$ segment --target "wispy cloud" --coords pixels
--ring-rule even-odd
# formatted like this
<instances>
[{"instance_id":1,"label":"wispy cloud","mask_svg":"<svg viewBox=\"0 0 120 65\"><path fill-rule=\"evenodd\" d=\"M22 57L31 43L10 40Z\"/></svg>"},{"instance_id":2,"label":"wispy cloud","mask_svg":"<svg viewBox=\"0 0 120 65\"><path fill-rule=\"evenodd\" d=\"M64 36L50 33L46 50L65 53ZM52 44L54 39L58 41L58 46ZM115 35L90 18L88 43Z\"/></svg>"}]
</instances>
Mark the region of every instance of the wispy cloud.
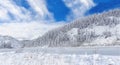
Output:
<instances>
[{"instance_id":1,"label":"wispy cloud","mask_svg":"<svg viewBox=\"0 0 120 65\"><path fill-rule=\"evenodd\" d=\"M68 20L71 19L73 19L84 16L84 15L86 12L87 11L94 6L95 6L95 2L94 4L93 0L62 0L65 2L66 6L70 8L71 10L70 16L69 14L68 16Z\"/></svg>"},{"instance_id":2,"label":"wispy cloud","mask_svg":"<svg viewBox=\"0 0 120 65\"><path fill-rule=\"evenodd\" d=\"M0 14L2 14L0 18L0 20L2 20L4 22L8 21L6 22L8 22L12 20L13 22L13 19L18 22L19 21L23 20L27 20L30 19L29 14L27 10L21 7L19 7L11 0L3 0L5 1L1 0L0 1L0 12L1 10ZM24 12L26 13L23 13Z\"/></svg>"},{"instance_id":3,"label":"wispy cloud","mask_svg":"<svg viewBox=\"0 0 120 65\"><path fill-rule=\"evenodd\" d=\"M46 1L44 0L27 0L32 8L37 14L37 17L38 15L40 19L45 19L47 17L51 19L53 19L53 17L52 13L48 11L46 4Z\"/></svg>"},{"instance_id":4,"label":"wispy cloud","mask_svg":"<svg viewBox=\"0 0 120 65\"><path fill-rule=\"evenodd\" d=\"M46 1L44 0L27 0L27 1L31 7L31 10L26 9L23 7L17 5L14 1L15 0L3 0L5 1L1 0L0 1L0 12L1 16L0 14L0 20L4 21L2 22L7 22L5 21L9 22L13 21L12 22L14 21L15 22L27 22L28 21L29 22L33 20L35 21L36 20L46 20L47 17L49 20L54 20L52 15L53 14L49 12L46 6ZM32 10L34 10L34 14L33 11ZM33 15L35 16L32 16Z\"/></svg>"}]
</instances>

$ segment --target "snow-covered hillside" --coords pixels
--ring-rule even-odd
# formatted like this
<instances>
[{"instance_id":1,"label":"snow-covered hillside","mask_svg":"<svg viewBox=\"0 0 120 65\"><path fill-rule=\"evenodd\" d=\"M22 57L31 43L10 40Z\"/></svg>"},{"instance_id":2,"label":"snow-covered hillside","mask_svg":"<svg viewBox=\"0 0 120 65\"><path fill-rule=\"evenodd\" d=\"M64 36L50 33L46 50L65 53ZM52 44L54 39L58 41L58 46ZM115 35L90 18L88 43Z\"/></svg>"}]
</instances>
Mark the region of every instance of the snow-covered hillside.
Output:
<instances>
[{"instance_id":1,"label":"snow-covered hillside","mask_svg":"<svg viewBox=\"0 0 120 65\"><path fill-rule=\"evenodd\" d=\"M21 48L22 46L22 45L20 41L12 37L8 36L0 36L0 48Z\"/></svg>"},{"instance_id":2,"label":"snow-covered hillside","mask_svg":"<svg viewBox=\"0 0 120 65\"><path fill-rule=\"evenodd\" d=\"M110 10L110 11L92 15L78 19L70 23L65 25L62 27L52 30L48 32L44 35L43 36L33 40L27 43L25 43L25 47L35 47L39 46L56 47L71 47L88 46L113 46L120 45L120 43L115 43L119 41L120 41L120 9L113 9L115 10Z\"/></svg>"}]
</instances>

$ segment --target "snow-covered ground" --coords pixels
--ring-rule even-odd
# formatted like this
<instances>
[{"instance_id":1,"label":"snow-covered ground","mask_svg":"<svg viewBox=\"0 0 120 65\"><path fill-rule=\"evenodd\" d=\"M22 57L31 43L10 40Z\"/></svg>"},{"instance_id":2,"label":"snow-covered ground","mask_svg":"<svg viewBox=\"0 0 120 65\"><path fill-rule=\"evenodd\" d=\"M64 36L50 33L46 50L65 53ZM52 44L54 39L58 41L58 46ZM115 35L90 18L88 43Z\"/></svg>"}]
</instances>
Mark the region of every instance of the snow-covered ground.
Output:
<instances>
[{"instance_id":1,"label":"snow-covered ground","mask_svg":"<svg viewBox=\"0 0 120 65\"><path fill-rule=\"evenodd\" d=\"M98 47L96 48L90 48L92 49L88 48L47 48L49 49L45 48L36 48L32 49L34 48L19 49L15 50L15 49L11 50L5 49L7 50L3 49L5 50L0 50L0 65L120 65L120 57L119 53L120 49L119 47L115 47L111 48L111 47L106 48L108 47L103 47L104 52L103 50L102 52L102 47ZM91 50L92 53L88 53L91 51L87 51L87 50ZM104 54L106 52L109 54ZM101 53L100 51L101 49ZM117 53L118 51L118 55ZM86 54L85 52L86 51Z\"/></svg>"},{"instance_id":2,"label":"snow-covered ground","mask_svg":"<svg viewBox=\"0 0 120 65\"><path fill-rule=\"evenodd\" d=\"M67 54L52 54L36 53L1 53L0 56L0 65L120 65L120 56L114 56L100 55L96 54L92 55L80 55L72 54L73 55L69 54L65 55Z\"/></svg>"}]
</instances>

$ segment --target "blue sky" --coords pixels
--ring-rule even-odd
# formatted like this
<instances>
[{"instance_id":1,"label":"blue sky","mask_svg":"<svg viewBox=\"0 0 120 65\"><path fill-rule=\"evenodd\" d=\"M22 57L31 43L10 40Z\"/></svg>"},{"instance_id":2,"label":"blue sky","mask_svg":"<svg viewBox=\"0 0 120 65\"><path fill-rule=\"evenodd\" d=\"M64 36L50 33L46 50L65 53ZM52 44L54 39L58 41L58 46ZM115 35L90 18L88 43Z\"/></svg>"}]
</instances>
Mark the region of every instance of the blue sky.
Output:
<instances>
[{"instance_id":1,"label":"blue sky","mask_svg":"<svg viewBox=\"0 0 120 65\"><path fill-rule=\"evenodd\" d=\"M55 20L59 21L64 20L66 20L66 16L70 13L70 9L66 6L62 0L46 0L47 4L47 6L48 10L54 14L54 16Z\"/></svg>"},{"instance_id":2,"label":"blue sky","mask_svg":"<svg viewBox=\"0 0 120 65\"><path fill-rule=\"evenodd\" d=\"M48 11L49 12L42 12L46 14L42 15L44 16L42 19L50 19L51 15L50 17L48 13L50 12L52 14L52 18L56 21L54 22L66 21L64 22L68 21L68 16L74 15L70 18L73 18L70 20L73 20L82 16L85 16L90 15L96 13L101 13L101 12L116 8L119 8L120 6L120 0L90 0L91 1L95 4L94 7L91 3L87 2L88 3L87 4L91 4L85 8L89 7L90 8L86 9L84 13L78 12L79 13L75 12L78 14L76 18L74 16L75 13L73 13L72 8L73 10L75 9L77 10L77 7L79 10L78 11L81 11L79 8L86 4L86 3L81 3L83 1L81 0L81 2L78 0L75 1L78 2L76 1L80 2L80 3L74 4L74 2L73 2L74 0L43 0L46 2L44 3L43 3ZM31 15L30 13L30 16L34 16L32 18L34 19L34 17L36 14L38 14L38 12L36 12L34 8L35 7L34 4L32 8L32 4L30 4L29 0L11 0L11 1L16 4L12 4L18 6L16 7L21 7L26 9L26 10L30 11ZM7 14L9 18L13 19L12 20L16 19L16 15L15 17L14 14L8 11L8 14ZM22 10L21 9L22 13L22 14L26 14L28 12L26 12ZM31 2L35 2L36 3L35 1L39 1L38 2L41 0L37 0L33 1L31 0ZM7 20L2 20L2 19L0 20L1 22L4 21L3 22ZM42 5L42 4L40 5L35 5L39 7ZM71 7L69 7L69 3L71 5ZM38 19L41 15L40 16L38 15ZM84 0L87 1L89 1L88 0ZM67 1L68 3L66 3ZM38 4L40 4L39 2ZM8 19L7 21L9 21Z\"/></svg>"},{"instance_id":3,"label":"blue sky","mask_svg":"<svg viewBox=\"0 0 120 65\"><path fill-rule=\"evenodd\" d=\"M67 19L66 20L67 15L69 15L71 11L71 9L65 5L64 1L62 0L46 0L47 5L46 3L48 11L52 12L53 13L53 17L54 17L56 21L66 21ZM101 12L116 8L119 8L120 6L120 0L93 0L93 2L97 5L93 7L87 11L86 12L88 15L96 13L101 13ZM17 5L25 8L32 11L33 12L35 12L31 10L31 6L29 4L26 0L13 0Z\"/></svg>"},{"instance_id":4,"label":"blue sky","mask_svg":"<svg viewBox=\"0 0 120 65\"><path fill-rule=\"evenodd\" d=\"M120 0L0 0L0 32L1 30L0 35L7 35L12 36L17 38L21 38L22 37L27 38L39 36L43 35L47 31L52 29L63 25L67 22L68 23L78 18L82 17L96 13L100 13L104 11L110 10L116 8L120 8ZM24 29L26 30L23 30Z\"/></svg>"},{"instance_id":5,"label":"blue sky","mask_svg":"<svg viewBox=\"0 0 120 65\"><path fill-rule=\"evenodd\" d=\"M89 10L88 11L87 13L89 14L100 13L104 11L110 10L111 9L120 8L120 0L94 0L94 1L97 5Z\"/></svg>"}]
</instances>

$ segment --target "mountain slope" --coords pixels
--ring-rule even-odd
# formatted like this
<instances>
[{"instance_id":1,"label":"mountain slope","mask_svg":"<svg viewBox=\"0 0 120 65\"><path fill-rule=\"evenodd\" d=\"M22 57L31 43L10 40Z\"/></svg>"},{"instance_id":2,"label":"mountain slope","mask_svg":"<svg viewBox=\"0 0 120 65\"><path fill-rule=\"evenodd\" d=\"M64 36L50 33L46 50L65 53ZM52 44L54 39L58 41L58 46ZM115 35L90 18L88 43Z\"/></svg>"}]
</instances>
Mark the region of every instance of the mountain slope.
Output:
<instances>
[{"instance_id":1,"label":"mountain slope","mask_svg":"<svg viewBox=\"0 0 120 65\"><path fill-rule=\"evenodd\" d=\"M120 9L114 9L116 10L111 10L107 12L104 12L100 14L96 14L82 18L76 20L70 23L65 25L65 26L52 30L48 32L44 35L43 36L38 38L31 41L28 41L26 44L25 42L25 46L31 47L32 46L39 46L56 47L70 47L87 46L104 46L115 45L119 45L120 43L115 43L119 41L120 37Z\"/></svg>"}]
</instances>

